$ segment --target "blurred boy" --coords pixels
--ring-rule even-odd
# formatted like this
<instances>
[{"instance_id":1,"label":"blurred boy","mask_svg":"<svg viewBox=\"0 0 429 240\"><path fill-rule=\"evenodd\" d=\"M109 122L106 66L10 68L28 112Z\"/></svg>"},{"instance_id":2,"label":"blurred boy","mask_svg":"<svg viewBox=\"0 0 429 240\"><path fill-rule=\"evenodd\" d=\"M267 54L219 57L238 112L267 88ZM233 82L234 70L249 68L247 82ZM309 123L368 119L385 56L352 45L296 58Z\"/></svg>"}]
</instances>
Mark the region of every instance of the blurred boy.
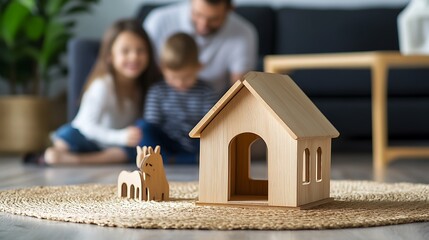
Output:
<instances>
[{"instance_id":1,"label":"blurred boy","mask_svg":"<svg viewBox=\"0 0 429 240\"><path fill-rule=\"evenodd\" d=\"M186 155L190 158L197 159L199 148L199 139L191 139L188 135L189 131L195 126L214 104L218 99L216 94L205 82L201 81L197 78L198 74L202 67L198 59L198 48L193 38L184 33L178 33L171 36L166 42L161 52L160 61L160 65L165 81L160 82L155 84L149 89L145 104L144 119L137 124L141 127L143 134L143 139L140 145L153 146L160 144L164 157L174 155Z\"/></svg>"}]
</instances>

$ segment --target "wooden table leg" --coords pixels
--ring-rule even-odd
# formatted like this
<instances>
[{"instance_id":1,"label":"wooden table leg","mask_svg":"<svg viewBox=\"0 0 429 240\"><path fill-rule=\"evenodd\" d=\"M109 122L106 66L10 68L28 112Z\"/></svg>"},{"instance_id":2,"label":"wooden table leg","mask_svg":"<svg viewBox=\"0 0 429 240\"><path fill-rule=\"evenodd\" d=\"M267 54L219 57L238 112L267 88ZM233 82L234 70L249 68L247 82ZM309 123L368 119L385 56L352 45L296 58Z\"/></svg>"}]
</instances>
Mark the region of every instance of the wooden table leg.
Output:
<instances>
[{"instance_id":1,"label":"wooden table leg","mask_svg":"<svg viewBox=\"0 0 429 240\"><path fill-rule=\"evenodd\" d=\"M372 125L373 139L372 137L373 145L373 169L374 179L377 181L382 181L384 177L384 172L387 160L386 158L387 148L387 139L388 141L387 132L387 82L388 72L387 65L379 59L372 65Z\"/></svg>"}]
</instances>

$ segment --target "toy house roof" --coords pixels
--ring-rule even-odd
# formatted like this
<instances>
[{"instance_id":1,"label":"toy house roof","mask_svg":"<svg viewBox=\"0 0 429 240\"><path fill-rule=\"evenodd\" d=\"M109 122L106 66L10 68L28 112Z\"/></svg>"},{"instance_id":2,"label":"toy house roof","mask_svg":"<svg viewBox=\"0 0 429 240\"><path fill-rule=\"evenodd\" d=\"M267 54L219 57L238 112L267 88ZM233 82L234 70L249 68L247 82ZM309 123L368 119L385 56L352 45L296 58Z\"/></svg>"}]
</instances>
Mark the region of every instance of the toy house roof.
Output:
<instances>
[{"instance_id":1,"label":"toy house roof","mask_svg":"<svg viewBox=\"0 0 429 240\"><path fill-rule=\"evenodd\" d=\"M205 128L229 102L243 87L247 88L252 94L255 97L263 103L263 104L286 129L292 138L296 139L316 137L338 137L339 133L335 128L291 78L285 75L257 72L248 72L241 80L236 82L227 92L212 108L189 133L189 137L199 138L201 133Z\"/></svg>"}]
</instances>

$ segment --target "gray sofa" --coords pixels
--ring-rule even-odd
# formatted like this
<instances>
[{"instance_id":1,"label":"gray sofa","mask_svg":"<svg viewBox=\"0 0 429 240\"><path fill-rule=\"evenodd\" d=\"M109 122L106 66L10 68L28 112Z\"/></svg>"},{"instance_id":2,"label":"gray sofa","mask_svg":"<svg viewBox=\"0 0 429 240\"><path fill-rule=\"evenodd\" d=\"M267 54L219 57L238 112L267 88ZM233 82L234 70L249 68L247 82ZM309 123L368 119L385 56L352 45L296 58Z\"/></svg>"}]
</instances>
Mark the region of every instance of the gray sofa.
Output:
<instances>
[{"instance_id":1,"label":"gray sofa","mask_svg":"<svg viewBox=\"0 0 429 240\"><path fill-rule=\"evenodd\" d=\"M268 6L239 6L234 10L255 25L259 35L259 59L258 70L263 70L262 61L264 56L268 54L292 54L346 52L386 50L398 50L398 43L396 19L402 8L371 8L354 10L336 9L317 9L284 7L275 9ZM371 135L370 74L369 70L306 70L293 72L291 76L303 90L315 103L341 133L340 138L334 141L333 151L348 150L371 150ZM389 132L392 142L399 140L419 141L427 139L429 135L429 127L426 123L429 119L429 69L403 69L389 71ZM73 39L69 44L69 71L70 69L68 104L68 119L72 119L78 109L78 99L81 93L82 86L97 54L99 44L99 40ZM157 5L143 5L136 16L142 22L146 16Z\"/></svg>"}]
</instances>

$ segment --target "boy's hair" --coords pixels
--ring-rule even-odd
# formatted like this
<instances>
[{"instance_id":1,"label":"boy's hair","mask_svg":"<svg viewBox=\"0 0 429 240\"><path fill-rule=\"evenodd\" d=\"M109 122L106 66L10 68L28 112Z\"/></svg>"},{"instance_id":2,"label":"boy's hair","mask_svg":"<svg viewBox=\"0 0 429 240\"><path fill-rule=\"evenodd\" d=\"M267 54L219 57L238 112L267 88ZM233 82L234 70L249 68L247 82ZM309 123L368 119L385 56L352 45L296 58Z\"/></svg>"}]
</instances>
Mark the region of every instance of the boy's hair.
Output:
<instances>
[{"instance_id":1,"label":"boy's hair","mask_svg":"<svg viewBox=\"0 0 429 240\"><path fill-rule=\"evenodd\" d=\"M196 43L192 37L185 33L176 33L167 39L167 40L161 51L160 61L163 67L173 70L177 70L182 69L189 66L199 66L198 53L198 48Z\"/></svg>"},{"instance_id":2,"label":"boy's hair","mask_svg":"<svg viewBox=\"0 0 429 240\"><path fill-rule=\"evenodd\" d=\"M103 77L107 74L114 75L114 70L110 60L112 45L120 34L124 32L131 32L141 38L145 43L147 48L148 62L146 68L136 80L136 87L140 87L143 100L139 101L141 106L143 104L147 90L152 83L160 79L160 75L159 70L155 61L153 50L149 37L142 27L140 23L133 19L123 19L114 23L105 33L102 40L97 59L91 71L84 87L83 92L87 90L94 80L98 78ZM119 96L118 91L116 93L120 102L121 102L124 96Z\"/></svg>"}]
</instances>

